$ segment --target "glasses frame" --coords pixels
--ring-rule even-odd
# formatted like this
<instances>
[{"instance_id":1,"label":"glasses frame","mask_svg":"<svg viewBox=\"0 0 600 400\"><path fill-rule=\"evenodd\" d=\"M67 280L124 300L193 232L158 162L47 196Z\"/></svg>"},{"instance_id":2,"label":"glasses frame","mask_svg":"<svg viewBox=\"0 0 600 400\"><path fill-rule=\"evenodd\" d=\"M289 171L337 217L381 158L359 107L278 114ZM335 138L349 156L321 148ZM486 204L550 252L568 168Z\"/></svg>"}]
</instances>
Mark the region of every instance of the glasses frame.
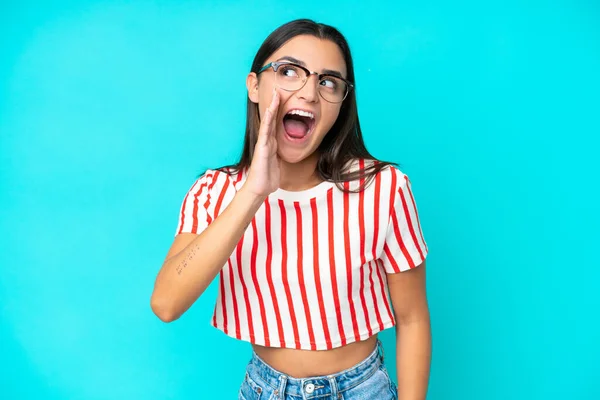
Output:
<instances>
[{"instance_id":1,"label":"glasses frame","mask_svg":"<svg viewBox=\"0 0 600 400\"><path fill-rule=\"evenodd\" d=\"M303 69L306 73L306 78L303 83L301 87L295 90L291 90L280 88L289 92L294 92L300 90L305 86L309 79L311 75L316 75L318 78L319 83L323 77L330 77L342 80L346 85L346 92L344 96L341 101L337 102L333 102L324 98L319 89L318 91L319 95L326 101L330 103L337 104L342 103L346 99L348 94L355 87L352 83L346 79L336 75L328 74L323 74L310 70L305 67L293 62L287 61L274 61L276 62L271 62L262 67L258 72L257 75L261 73L270 68L272 68L274 72L277 72L278 68L283 65L291 65L298 68Z\"/></svg>"}]
</instances>

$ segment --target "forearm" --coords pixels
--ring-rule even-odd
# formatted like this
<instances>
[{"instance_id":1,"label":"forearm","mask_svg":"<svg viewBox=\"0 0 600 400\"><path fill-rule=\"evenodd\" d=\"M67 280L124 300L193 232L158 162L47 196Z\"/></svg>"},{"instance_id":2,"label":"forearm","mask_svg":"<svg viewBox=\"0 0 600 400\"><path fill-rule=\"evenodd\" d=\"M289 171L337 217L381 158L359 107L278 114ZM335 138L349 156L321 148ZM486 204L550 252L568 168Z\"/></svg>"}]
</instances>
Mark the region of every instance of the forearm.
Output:
<instances>
[{"instance_id":1,"label":"forearm","mask_svg":"<svg viewBox=\"0 0 600 400\"><path fill-rule=\"evenodd\" d=\"M223 212L199 235L177 254L166 260L157 277L152 298L154 307L161 310L165 320L173 320L179 318L202 294L222 268L235 249L245 230L264 200L257 197L241 189Z\"/></svg>"},{"instance_id":2,"label":"forearm","mask_svg":"<svg viewBox=\"0 0 600 400\"><path fill-rule=\"evenodd\" d=\"M404 323L398 323L396 330L397 342L397 361L398 395L398 400L426 400L430 369L432 342L429 315L420 319Z\"/></svg>"}]
</instances>

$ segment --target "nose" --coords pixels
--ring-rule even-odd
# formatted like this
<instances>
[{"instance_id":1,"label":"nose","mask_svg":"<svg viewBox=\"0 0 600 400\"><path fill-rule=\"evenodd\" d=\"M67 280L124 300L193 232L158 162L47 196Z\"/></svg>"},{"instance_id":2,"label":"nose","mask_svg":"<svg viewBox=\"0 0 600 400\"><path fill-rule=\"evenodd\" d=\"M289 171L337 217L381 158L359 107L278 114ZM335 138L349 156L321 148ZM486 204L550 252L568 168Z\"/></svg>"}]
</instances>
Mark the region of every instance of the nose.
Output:
<instances>
[{"instance_id":1,"label":"nose","mask_svg":"<svg viewBox=\"0 0 600 400\"><path fill-rule=\"evenodd\" d=\"M296 92L297 97L305 100L309 102L313 102L317 101L319 96L318 91L318 77L315 73L308 76L308 77L306 82L302 88ZM312 80L314 76L314 81Z\"/></svg>"}]
</instances>

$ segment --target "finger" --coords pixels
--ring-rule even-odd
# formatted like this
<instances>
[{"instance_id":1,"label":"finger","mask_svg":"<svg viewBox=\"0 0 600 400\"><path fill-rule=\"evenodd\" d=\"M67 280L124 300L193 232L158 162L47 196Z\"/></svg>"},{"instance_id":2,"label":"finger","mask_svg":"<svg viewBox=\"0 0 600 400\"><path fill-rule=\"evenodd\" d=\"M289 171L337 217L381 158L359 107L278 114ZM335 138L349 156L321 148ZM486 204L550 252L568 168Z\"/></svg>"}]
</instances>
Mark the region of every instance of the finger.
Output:
<instances>
[{"instance_id":1,"label":"finger","mask_svg":"<svg viewBox=\"0 0 600 400\"><path fill-rule=\"evenodd\" d=\"M275 115L276 113L277 112L280 99L279 91L278 90L277 91L278 87L274 87L273 89L271 105L273 111Z\"/></svg>"},{"instance_id":2,"label":"finger","mask_svg":"<svg viewBox=\"0 0 600 400\"><path fill-rule=\"evenodd\" d=\"M271 108L269 115L268 127L266 132L271 135L272 135L275 130L276 129L273 129L276 123L277 119L279 105L280 101L279 93L275 88L272 101L270 106Z\"/></svg>"},{"instance_id":3,"label":"finger","mask_svg":"<svg viewBox=\"0 0 600 400\"><path fill-rule=\"evenodd\" d=\"M276 118L277 111L279 103L279 95L275 90L273 96L271 103L265 111L264 117L259 128L259 139L262 143L266 143L267 140L271 133L272 129L273 122Z\"/></svg>"},{"instance_id":4,"label":"finger","mask_svg":"<svg viewBox=\"0 0 600 400\"><path fill-rule=\"evenodd\" d=\"M269 108L268 107L265 111L263 120L262 120L259 128L258 137L258 141L261 145L265 145L267 142L269 134L268 135L268 130L270 126L269 122L271 119L271 112Z\"/></svg>"}]
</instances>

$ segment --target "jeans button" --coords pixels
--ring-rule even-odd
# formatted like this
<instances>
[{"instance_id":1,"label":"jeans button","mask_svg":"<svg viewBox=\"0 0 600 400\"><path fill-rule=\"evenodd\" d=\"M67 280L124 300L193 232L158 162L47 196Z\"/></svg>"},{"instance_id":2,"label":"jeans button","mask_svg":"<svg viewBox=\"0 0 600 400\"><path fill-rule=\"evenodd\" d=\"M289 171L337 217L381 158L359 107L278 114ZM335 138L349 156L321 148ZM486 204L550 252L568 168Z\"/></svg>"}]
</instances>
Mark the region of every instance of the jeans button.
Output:
<instances>
[{"instance_id":1,"label":"jeans button","mask_svg":"<svg viewBox=\"0 0 600 400\"><path fill-rule=\"evenodd\" d=\"M306 385L305 389L306 393L310 394L314 392L315 387L314 384L310 383Z\"/></svg>"}]
</instances>

